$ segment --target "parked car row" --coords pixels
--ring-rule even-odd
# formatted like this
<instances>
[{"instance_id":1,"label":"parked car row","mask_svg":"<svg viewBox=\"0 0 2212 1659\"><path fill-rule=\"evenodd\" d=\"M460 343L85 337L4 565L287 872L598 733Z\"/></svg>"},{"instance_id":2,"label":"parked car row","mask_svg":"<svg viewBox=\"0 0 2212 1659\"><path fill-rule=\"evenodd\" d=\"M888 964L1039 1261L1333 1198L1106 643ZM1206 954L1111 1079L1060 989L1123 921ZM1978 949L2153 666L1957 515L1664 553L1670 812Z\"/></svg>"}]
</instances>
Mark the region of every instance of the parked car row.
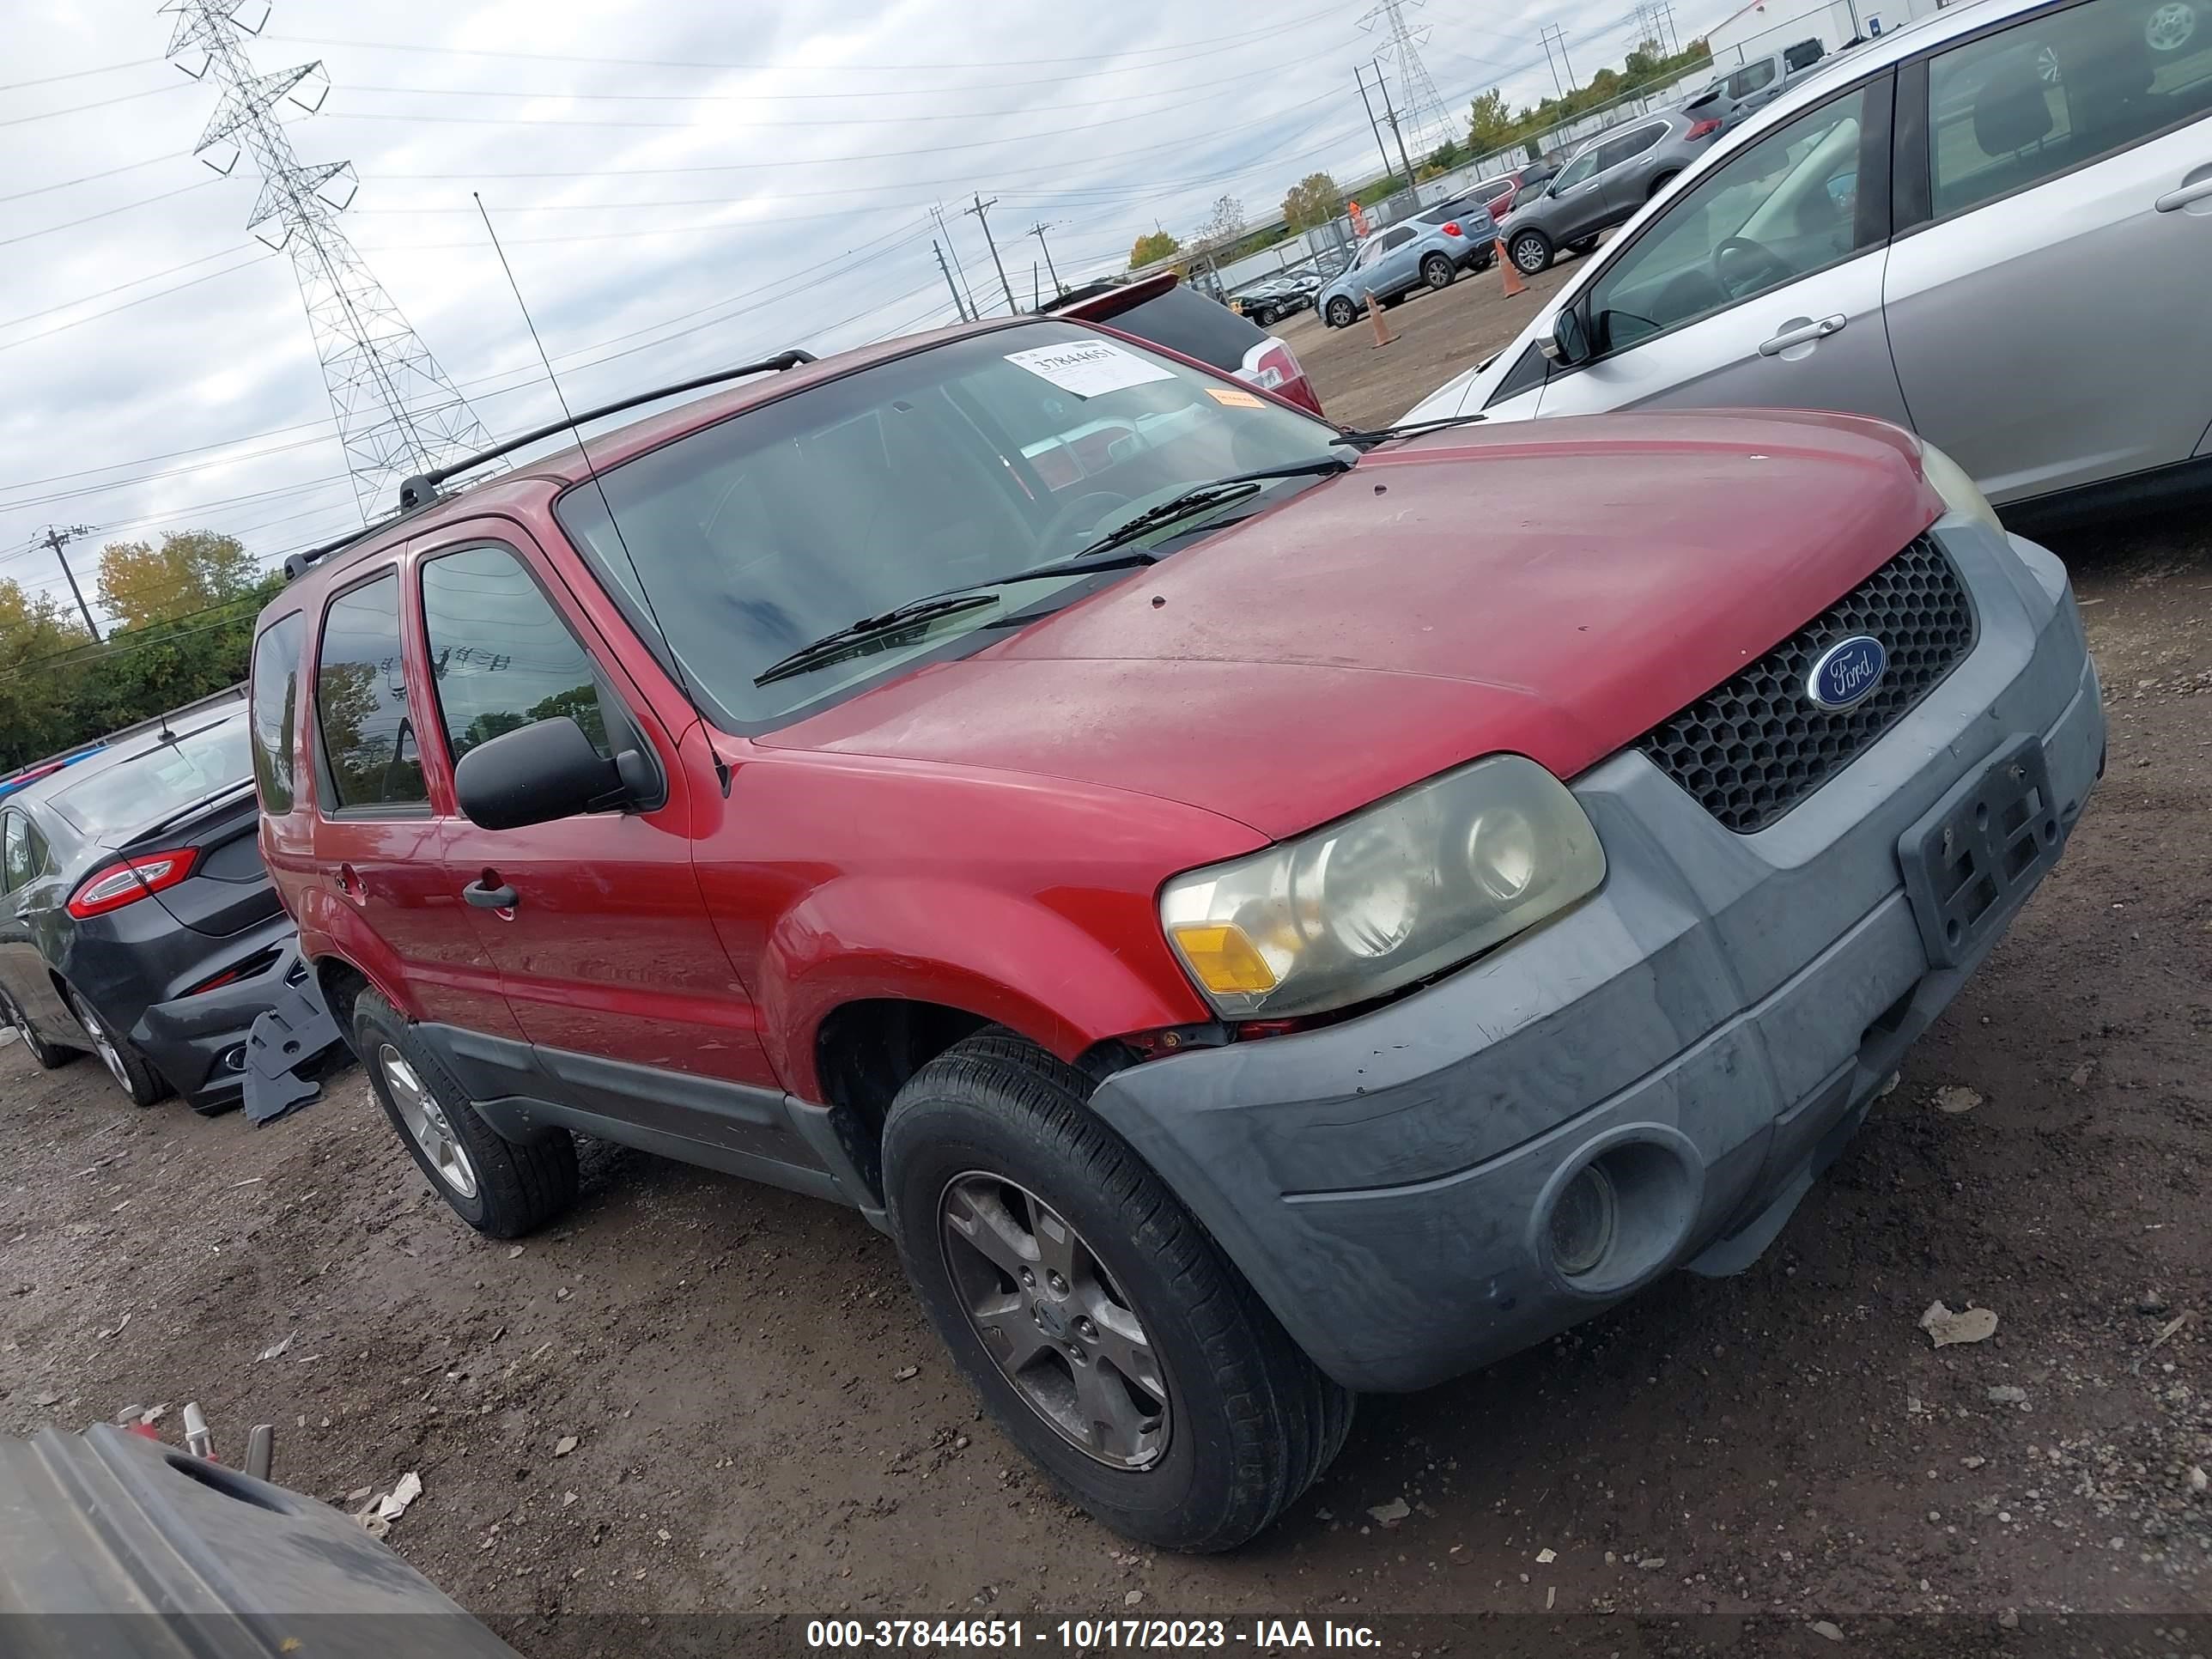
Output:
<instances>
[{"instance_id":1,"label":"parked car row","mask_svg":"<svg viewBox=\"0 0 2212 1659\"><path fill-rule=\"evenodd\" d=\"M1313 305L1324 279L1310 267L1297 271L1285 272L1252 284L1231 297L1230 307L1261 328L1271 327L1276 321Z\"/></svg>"}]
</instances>

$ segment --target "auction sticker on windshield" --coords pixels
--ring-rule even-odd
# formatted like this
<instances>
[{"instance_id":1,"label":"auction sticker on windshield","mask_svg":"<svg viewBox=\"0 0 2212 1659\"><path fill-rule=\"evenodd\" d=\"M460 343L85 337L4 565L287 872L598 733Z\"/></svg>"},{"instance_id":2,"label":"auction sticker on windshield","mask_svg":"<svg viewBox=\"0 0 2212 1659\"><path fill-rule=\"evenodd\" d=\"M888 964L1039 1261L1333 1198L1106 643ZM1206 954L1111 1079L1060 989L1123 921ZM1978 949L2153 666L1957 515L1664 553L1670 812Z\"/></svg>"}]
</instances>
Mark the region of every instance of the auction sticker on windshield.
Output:
<instances>
[{"instance_id":1,"label":"auction sticker on windshield","mask_svg":"<svg viewBox=\"0 0 2212 1659\"><path fill-rule=\"evenodd\" d=\"M1173 379L1172 372L1164 366L1148 362L1110 343L1102 342L1035 349L1006 354L1007 361L1079 397L1088 398L1146 383Z\"/></svg>"}]
</instances>

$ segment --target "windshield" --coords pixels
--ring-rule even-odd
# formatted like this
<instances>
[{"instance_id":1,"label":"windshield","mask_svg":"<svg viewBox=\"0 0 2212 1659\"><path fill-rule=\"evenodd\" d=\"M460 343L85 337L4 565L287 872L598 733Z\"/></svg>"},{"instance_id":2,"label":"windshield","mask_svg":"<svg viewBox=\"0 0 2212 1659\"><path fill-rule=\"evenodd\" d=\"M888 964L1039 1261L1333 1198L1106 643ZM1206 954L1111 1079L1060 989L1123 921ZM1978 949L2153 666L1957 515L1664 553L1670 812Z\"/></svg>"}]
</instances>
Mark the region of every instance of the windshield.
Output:
<instances>
[{"instance_id":1,"label":"windshield","mask_svg":"<svg viewBox=\"0 0 2212 1659\"><path fill-rule=\"evenodd\" d=\"M246 720L234 718L179 735L173 743L162 743L52 791L47 801L82 832L101 840L159 821L211 794L249 782L252 775Z\"/></svg>"},{"instance_id":2,"label":"windshield","mask_svg":"<svg viewBox=\"0 0 2212 1659\"><path fill-rule=\"evenodd\" d=\"M593 484L570 489L556 509L562 525L647 632L657 623L691 684L736 726L768 724L1041 603L1097 575L1048 574L996 589L994 603L932 618L884 638L866 652L756 687L754 677L812 640L910 601L1069 557L1143 511L1216 477L1325 456L1336 430L1222 380L1072 323L1042 320L931 348L751 410L639 457L602 475L618 535ZM1249 512L1313 483L1300 477L1266 482L1256 497L1221 509ZM1139 538L1152 545L1209 520L1194 517Z\"/></svg>"}]
</instances>

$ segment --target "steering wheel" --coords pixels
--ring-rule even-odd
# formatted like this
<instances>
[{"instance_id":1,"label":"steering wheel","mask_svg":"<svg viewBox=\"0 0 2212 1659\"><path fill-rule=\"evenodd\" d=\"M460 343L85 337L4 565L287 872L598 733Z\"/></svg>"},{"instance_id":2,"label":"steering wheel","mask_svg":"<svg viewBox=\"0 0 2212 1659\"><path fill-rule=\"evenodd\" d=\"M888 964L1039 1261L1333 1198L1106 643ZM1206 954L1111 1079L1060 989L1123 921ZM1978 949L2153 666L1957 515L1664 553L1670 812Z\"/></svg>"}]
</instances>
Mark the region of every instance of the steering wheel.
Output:
<instances>
[{"instance_id":1,"label":"steering wheel","mask_svg":"<svg viewBox=\"0 0 2212 1659\"><path fill-rule=\"evenodd\" d=\"M1723 239L1714 249L1711 260L1715 280L1723 294L1734 301L1793 280L1798 273L1786 261L1764 245L1742 236L1732 235ZM1739 266L1733 276L1725 256L1740 255L1750 266Z\"/></svg>"},{"instance_id":2,"label":"steering wheel","mask_svg":"<svg viewBox=\"0 0 2212 1659\"><path fill-rule=\"evenodd\" d=\"M1079 526L1085 526L1084 539L1088 542L1109 513L1130 504L1132 498L1113 491L1094 490L1080 494L1058 510L1040 535L1040 544L1052 546L1064 538L1073 539Z\"/></svg>"}]
</instances>

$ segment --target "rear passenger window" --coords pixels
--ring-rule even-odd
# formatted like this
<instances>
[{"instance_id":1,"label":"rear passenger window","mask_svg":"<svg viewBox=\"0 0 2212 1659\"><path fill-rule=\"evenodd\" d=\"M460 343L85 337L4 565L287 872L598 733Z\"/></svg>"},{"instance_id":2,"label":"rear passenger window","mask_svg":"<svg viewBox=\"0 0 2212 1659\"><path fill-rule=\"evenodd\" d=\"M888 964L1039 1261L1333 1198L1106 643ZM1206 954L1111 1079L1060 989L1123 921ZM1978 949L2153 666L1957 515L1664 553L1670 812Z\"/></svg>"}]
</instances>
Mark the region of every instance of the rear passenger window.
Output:
<instances>
[{"instance_id":1,"label":"rear passenger window","mask_svg":"<svg viewBox=\"0 0 2212 1659\"><path fill-rule=\"evenodd\" d=\"M304 616L296 612L273 623L255 643L251 666L250 727L254 774L264 811L276 816L289 812L294 805L296 744L295 715L297 677L306 623Z\"/></svg>"},{"instance_id":2,"label":"rear passenger window","mask_svg":"<svg viewBox=\"0 0 2212 1659\"><path fill-rule=\"evenodd\" d=\"M398 578L391 571L331 600L325 615L316 678L317 716L337 808L411 807L428 801L417 744L409 712L398 623Z\"/></svg>"},{"instance_id":3,"label":"rear passenger window","mask_svg":"<svg viewBox=\"0 0 2212 1659\"><path fill-rule=\"evenodd\" d=\"M0 821L0 843L4 843L4 851L0 853L0 892L11 893L29 882L36 870L32 859L27 822L20 813L10 813Z\"/></svg>"},{"instance_id":4,"label":"rear passenger window","mask_svg":"<svg viewBox=\"0 0 2212 1659\"><path fill-rule=\"evenodd\" d=\"M1938 218L1960 213L2212 112L2212 16L2200 0L2090 0L1957 46L1930 59L1928 76L1932 205Z\"/></svg>"},{"instance_id":5,"label":"rear passenger window","mask_svg":"<svg viewBox=\"0 0 2212 1659\"><path fill-rule=\"evenodd\" d=\"M517 556L504 548L484 546L442 556L420 567L428 658L441 719L453 762L489 738L541 720L566 715L574 719L602 757L611 757L608 715L592 660Z\"/></svg>"},{"instance_id":6,"label":"rear passenger window","mask_svg":"<svg viewBox=\"0 0 2212 1659\"><path fill-rule=\"evenodd\" d=\"M1765 88L1774 78L1777 70L1771 59L1762 59L1739 70L1731 77L1730 92L1733 96L1740 98Z\"/></svg>"}]
</instances>

